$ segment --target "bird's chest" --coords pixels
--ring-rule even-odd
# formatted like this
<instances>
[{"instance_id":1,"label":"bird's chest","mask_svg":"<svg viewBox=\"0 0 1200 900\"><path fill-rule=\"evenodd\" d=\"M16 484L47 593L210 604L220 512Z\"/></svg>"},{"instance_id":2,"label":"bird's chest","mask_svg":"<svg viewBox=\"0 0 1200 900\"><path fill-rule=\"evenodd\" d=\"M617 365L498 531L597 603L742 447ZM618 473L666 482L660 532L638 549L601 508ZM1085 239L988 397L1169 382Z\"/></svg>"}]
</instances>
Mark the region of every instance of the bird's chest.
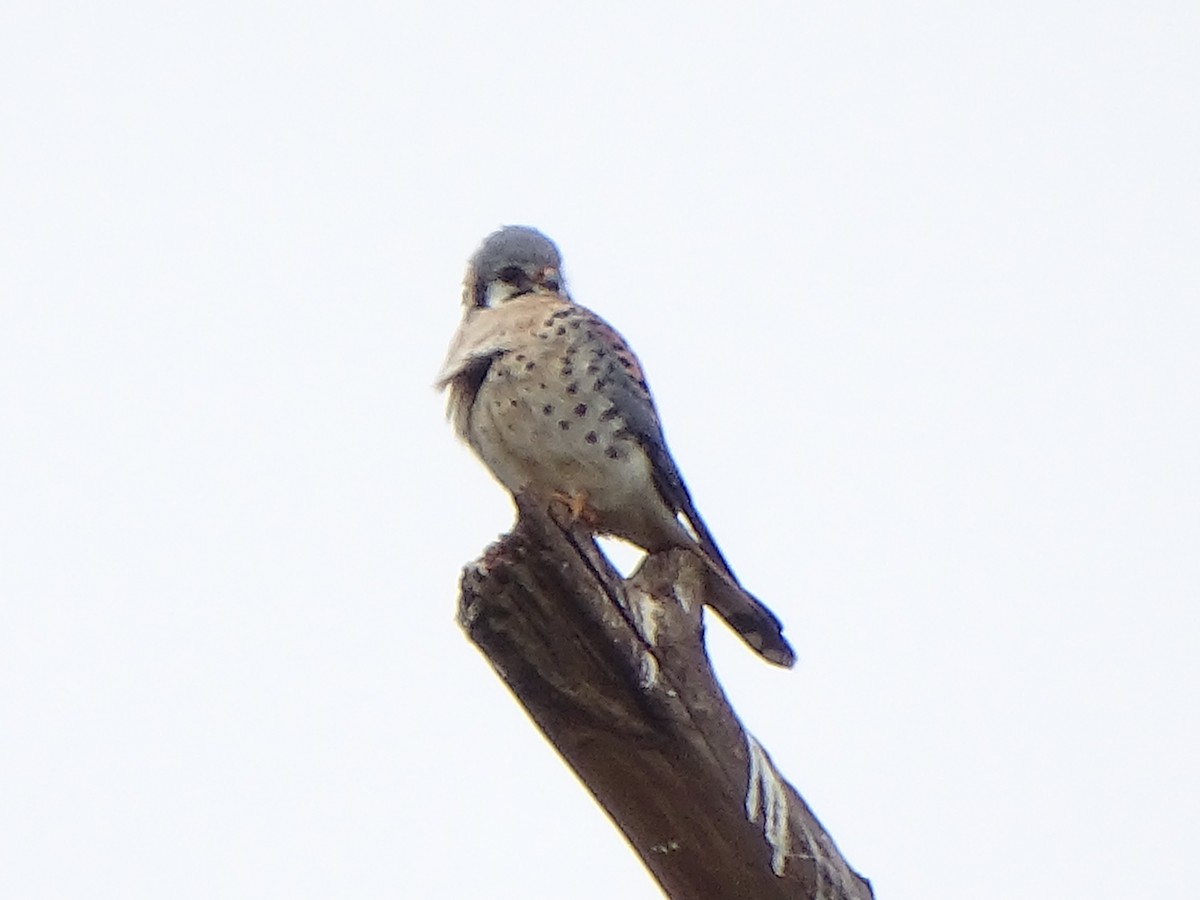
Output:
<instances>
[{"instance_id":1,"label":"bird's chest","mask_svg":"<svg viewBox=\"0 0 1200 900\"><path fill-rule=\"evenodd\" d=\"M509 489L515 491L531 487L544 493L586 491L594 496L603 490L626 494L630 483L644 480L645 459L607 388L614 376L613 365L601 348L577 337L573 342L551 333L545 337L534 336L529 344L505 353L492 363L474 401L471 418L471 441L483 459Z\"/></svg>"}]
</instances>

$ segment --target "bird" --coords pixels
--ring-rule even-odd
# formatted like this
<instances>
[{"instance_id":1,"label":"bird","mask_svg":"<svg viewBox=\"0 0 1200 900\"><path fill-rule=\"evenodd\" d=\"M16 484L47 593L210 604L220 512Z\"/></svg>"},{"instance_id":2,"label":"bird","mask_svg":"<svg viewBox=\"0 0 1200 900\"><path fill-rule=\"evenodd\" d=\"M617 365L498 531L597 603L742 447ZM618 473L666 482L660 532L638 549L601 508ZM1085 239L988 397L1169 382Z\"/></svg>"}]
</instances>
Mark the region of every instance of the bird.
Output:
<instances>
[{"instance_id":1,"label":"bird","mask_svg":"<svg viewBox=\"0 0 1200 900\"><path fill-rule=\"evenodd\" d=\"M533 227L509 225L489 234L469 260L462 291L463 315L434 386L448 393L447 414L456 432L510 493L564 504L573 519L597 533L619 537L652 554L680 547L696 555L725 588L707 591L704 600L765 660L785 668L794 665L795 655L776 616L740 584L699 513L668 448L658 414L640 362L621 335L596 313L574 302L566 288L560 251L550 239Z\"/></svg>"}]
</instances>

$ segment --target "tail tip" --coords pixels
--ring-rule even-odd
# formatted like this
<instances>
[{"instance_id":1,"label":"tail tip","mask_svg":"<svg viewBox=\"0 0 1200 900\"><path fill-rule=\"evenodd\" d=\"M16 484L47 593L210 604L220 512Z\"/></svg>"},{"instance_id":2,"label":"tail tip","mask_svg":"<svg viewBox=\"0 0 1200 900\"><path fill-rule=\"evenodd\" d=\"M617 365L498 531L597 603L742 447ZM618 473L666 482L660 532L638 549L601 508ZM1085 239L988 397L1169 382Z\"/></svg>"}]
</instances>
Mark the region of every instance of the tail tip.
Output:
<instances>
[{"instance_id":1,"label":"tail tip","mask_svg":"<svg viewBox=\"0 0 1200 900\"><path fill-rule=\"evenodd\" d=\"M765 634L759 630L751 628L738 629L738 633L748 645L767 661L782 668L793 668L796 662L796 656L792 647L780 633Z\"/></svg>"}]
</instances>

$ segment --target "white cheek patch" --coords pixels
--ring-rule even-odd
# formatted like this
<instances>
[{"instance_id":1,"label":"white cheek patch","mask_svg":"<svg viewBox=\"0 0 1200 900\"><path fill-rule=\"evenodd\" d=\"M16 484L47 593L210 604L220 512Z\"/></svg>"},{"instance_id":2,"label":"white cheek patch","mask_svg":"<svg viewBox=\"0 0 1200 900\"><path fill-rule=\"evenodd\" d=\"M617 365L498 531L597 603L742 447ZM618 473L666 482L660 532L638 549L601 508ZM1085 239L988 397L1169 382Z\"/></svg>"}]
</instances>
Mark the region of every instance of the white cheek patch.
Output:
<instances>
[{"instance_id":1,"label":"white cheek patch","mask_svg":"<svg viewBox=\"0 0 1200 900\"><path fill-rule=\"evenodd\" d=\"M516 288L512 285L499 279L495 279L487 284L485 295L485 302L488 307L496 307L512 299L516 292Z\"/></svg>"}]
</instances>

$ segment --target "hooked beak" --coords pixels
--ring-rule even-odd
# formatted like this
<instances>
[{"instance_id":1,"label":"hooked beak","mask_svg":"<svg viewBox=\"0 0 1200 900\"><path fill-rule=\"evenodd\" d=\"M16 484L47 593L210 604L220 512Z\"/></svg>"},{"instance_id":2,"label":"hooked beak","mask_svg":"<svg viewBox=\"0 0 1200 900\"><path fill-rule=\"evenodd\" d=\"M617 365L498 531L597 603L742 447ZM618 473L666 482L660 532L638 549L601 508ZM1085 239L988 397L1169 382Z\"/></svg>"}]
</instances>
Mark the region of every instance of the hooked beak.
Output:
<instances>
[{"instance_id":1,"label":"hooked beak","mask_svg":"<svg viewBox=\"0 0 1200 900\"><path fill-rule=\"evenodd\" d=\"M558 269L551 266L547 266L540 270L535 276L535 280L538 285L549 290L556 292L560 291L561 281L560 273Z\"/></svg>"}]
</instances>

